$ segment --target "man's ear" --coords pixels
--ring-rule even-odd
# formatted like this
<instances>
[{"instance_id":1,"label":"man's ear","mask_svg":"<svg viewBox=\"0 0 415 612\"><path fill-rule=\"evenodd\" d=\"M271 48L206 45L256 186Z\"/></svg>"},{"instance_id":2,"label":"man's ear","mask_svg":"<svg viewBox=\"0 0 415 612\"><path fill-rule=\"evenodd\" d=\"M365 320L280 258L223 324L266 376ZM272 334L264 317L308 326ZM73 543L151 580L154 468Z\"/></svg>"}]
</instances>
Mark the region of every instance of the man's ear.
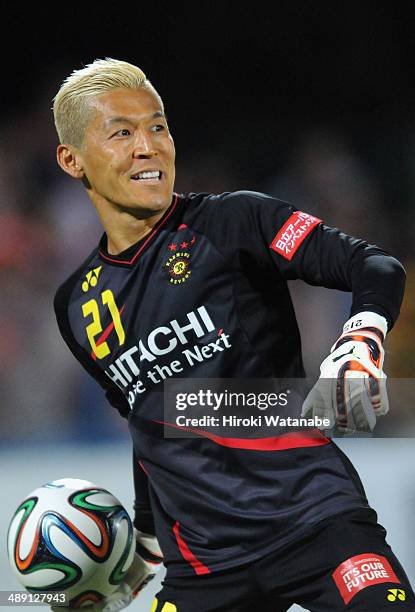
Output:
<instances>
[{"instance_id":1,"label":"man's ear","mask_svg":"<svg viewBox=\"0 0 415 612\"><path fill-rule=\"evenodd\" d=\"M78 179L82 179L85 174L79 154L75 148L69 145L59 144L56 151L57 161L58 165L68 174L74 178Z\"/></svg>"}]
</instances>

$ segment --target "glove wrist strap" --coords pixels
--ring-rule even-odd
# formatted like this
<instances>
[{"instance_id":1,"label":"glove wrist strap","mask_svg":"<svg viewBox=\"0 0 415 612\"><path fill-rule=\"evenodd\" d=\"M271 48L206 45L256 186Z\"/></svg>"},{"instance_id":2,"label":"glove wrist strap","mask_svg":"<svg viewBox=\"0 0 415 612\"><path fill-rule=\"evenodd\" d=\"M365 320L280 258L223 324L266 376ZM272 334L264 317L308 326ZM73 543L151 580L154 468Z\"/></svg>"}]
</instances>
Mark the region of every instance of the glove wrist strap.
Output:
<instances>
[{"instance_id":1,"label":"glove wrist strap","mask_svg":"<svg viewBox=\"0 0 415 612\"><path fill-rule=\"evenodd\" d=\"M349 333L358 332L368 328L375 328L381 332L384 339L388 330L387 321L383 316L371 311L364 311L358 313L350 318L344 325L342 335Z\"/></svg>"}]
</instances>

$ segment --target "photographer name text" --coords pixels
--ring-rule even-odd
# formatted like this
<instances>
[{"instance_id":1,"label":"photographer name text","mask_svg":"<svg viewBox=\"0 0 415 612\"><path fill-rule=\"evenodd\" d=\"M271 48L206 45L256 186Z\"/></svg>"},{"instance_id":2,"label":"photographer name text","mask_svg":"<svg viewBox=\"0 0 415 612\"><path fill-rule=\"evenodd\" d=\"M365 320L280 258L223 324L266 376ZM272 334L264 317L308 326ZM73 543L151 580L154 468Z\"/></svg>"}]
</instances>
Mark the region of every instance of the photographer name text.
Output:
<instances>
[{"instance_id":1,"label":"photographer name text","mask_svg":"<svg viewBox=\"0 0 415 612\"><path fill-rule=\"evenodd\" d=\"M265 426L270 427L291 427L295 428L302 427L308 427L327 428L331 427L330 419L316 416L311 418L280 417L279 415L263 415L244 417L238 417L234 415L223 415L219 416L205 415L198 417L187 417L183 415L176 416L176 425L180 427L259 427Z\"/></svg>"}]
</instances>

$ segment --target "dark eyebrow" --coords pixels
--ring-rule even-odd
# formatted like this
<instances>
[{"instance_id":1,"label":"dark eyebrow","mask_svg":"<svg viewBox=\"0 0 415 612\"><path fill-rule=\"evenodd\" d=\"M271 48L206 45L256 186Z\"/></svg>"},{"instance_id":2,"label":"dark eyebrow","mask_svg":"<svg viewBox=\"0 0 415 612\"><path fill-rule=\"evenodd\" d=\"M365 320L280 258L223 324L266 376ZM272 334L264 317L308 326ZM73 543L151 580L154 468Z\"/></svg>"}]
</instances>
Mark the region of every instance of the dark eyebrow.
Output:
<instances>
[{"instance_id":1,"label":"dark eyebrow","mask_svg":"<svg viewBox=\"0 0 415 612\"><path fill-rule=\"evenodd\" d=\"M109 127L115 123L120 123L124 122L128 123L132 123L131 119L129 117L123 116L114 116L105 121L104 125L106 126L104 127ZM166 118L164 112L160 111L156 111L150 118L152 119L161 118Z\"/></svg>"}]
</instances>

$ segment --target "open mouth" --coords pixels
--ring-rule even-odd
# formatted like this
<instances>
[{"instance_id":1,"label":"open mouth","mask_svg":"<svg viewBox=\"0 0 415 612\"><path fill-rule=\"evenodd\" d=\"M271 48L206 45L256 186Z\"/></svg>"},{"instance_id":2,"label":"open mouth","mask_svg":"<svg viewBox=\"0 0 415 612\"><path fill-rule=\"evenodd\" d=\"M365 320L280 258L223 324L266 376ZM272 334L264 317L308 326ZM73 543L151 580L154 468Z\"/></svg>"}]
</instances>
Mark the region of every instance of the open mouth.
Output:
<instances>
[{"instance_id":1,"label":"open mouth","mask_svg":"<svg viewBox=\"0 0 415 612\"><path fill-rule=\"evenodd\" d=\"M141 171L131 176L131 180L139 181L143 182L150 181L160 181L162 177L162 172L160 171Z\"/></svg>"}]
</instances>

